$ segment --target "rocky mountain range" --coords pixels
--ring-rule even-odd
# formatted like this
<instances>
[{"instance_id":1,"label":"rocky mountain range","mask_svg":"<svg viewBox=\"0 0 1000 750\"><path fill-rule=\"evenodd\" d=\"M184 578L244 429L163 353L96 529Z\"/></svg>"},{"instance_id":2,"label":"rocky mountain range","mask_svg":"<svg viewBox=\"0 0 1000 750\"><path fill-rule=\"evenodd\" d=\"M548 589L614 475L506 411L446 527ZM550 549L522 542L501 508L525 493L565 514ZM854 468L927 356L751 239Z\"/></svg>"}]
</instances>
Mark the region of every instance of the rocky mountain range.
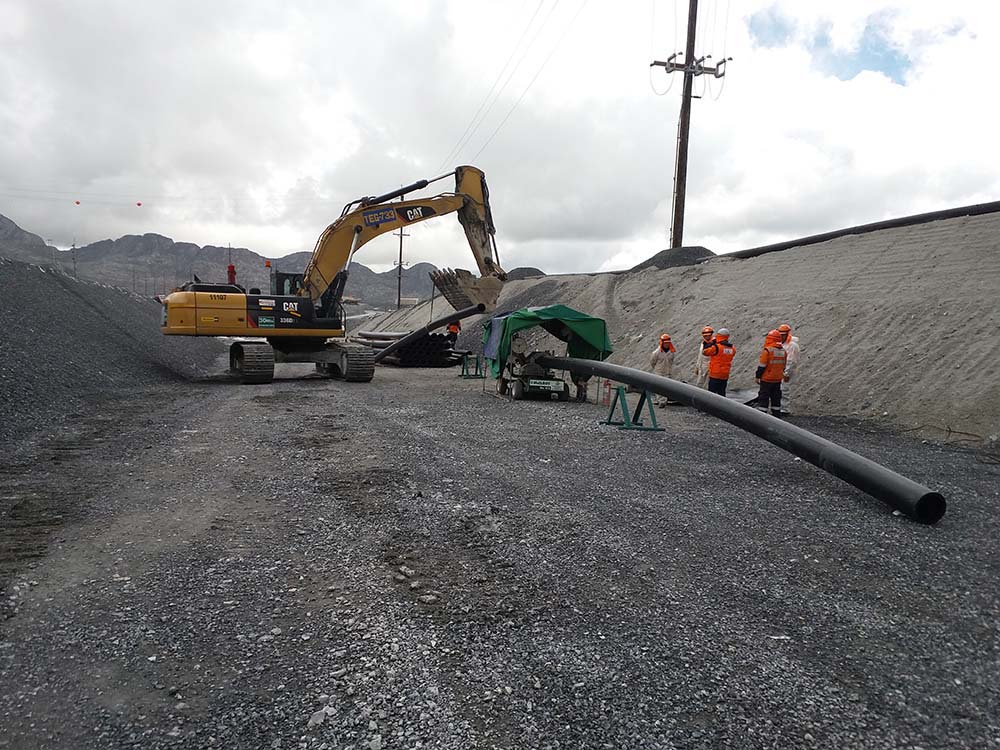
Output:
<instances>
[{"instance_id":1,"label":"rocky mountain range","mask_svg":"<svg viewBox=\"0 0 1000 750\"><path fill-rule=\"evenodd\" d=\"M302 271L310 256L310 252L300 252L272 260L246 248L229 248L176 241L158 234L126 235L115 240L107 239L66 251L47 244L41 237L25 230L7 217L0 215L0 256L54 268L76 277L151 295L166 292L196 275L204 281L224 281L229 260L236 266L238 282L247 287L269 288L269 271L265 266L265 260L271 260L273 267L283 271ZM351 263L345 295L360 299L367 306L378 308L394 307L397 299L397 269L378 273L359 263ZM419 263L404 268L402 276L402 297L429 299L433 286L428 275L436 267L428 263Z\"/></svg>"}]
</instances>

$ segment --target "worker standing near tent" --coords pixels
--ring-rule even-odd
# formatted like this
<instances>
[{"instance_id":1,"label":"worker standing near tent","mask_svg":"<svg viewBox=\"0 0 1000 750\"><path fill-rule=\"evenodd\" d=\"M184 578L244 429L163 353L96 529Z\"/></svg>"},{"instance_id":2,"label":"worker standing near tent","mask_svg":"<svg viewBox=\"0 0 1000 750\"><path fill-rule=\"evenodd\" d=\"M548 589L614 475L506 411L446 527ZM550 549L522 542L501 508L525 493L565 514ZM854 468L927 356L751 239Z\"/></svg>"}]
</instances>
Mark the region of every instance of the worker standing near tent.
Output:
<instances>
[{"instance_id":1,"label":"worker standing near tent","mask_svg":"<svg viewBox=\"0 0 1000 750\"><path fill-rule=\"evenodd\" d=\"M694 385L704 388L707 384L708 378L708 361L703 355L704 349L711 344L715 334L713 327L706 325L701 329L701 341L696 356L693 375L694 377Z\"/></svg>"},{"instance_id":2,"label":"worker standing near tent","mask_svg":"<svg viewBox=\"0 0 1000 750\"><path fill-rule=\"evenodd\" d=\"M800 362L801 362L801 349L798 336L790 335L790 340L782 346L786 351L786 363L784 375L784 381L781 388L782 392L782 399L780 410L781 414L791 414L790 399L792 382L797 380Z\"/></svg>"},{"instance_id":3,"label":"worker standing near tent","mask_svg":"<svg viewBox=\"0 0 1000 750\"><path fill-rule=\"evenodd\" d=\"M652 353L650 360L650 367L653 373L660 376L669 378L672 377L672 370L675 348L668 333L664 333L660 337L657 348ZM661 407L668 405L668 397L661 395L657 395L654 399L654 404Z\"/></svg>"},{"instance_id":4,"label":"worker standing near tent","mask_svg":"<svg viewBox=\"0 0 1000 750\"><path fill-rule=\"evenodd\" d=\"M720 328L709 345L703 348L701 352L702 356L707 359L708 391L725 397L733 358L736 352L736 348L729 340L729 331L725 328Z\"/></svg>"},{"instance_id":5,"label":"worker standing near tent","mask_svg":"<svg viewBox=\"0 0 1000 750\"><path fill-rule=\"evenodd\" d=\"M765 338L764 347L761 353L754 380L759 384L759 391L756 402L757 409L766 412L770 409L770 413L775 416L779 415L781 404L781 384L785 377L786 353L781 344L781 334L777 329L769 331Z\"/></svg>"}]
</instances>

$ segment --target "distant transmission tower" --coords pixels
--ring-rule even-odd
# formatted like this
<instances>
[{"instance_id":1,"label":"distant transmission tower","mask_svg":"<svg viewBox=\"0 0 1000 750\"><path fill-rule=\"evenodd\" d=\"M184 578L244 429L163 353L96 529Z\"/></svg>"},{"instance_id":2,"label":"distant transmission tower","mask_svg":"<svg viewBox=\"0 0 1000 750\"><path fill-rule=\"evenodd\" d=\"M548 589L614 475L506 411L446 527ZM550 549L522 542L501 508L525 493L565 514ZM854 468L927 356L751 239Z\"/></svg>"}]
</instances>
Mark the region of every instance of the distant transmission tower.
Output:
<instances>
[{"instance_id":1,"label":"distant transmission tower","mask_svg":"<svg viewBox=\"0 0 1000 750\"><path fill-rule=\"evenodd\" d=\"M678 128L670 247L678 248L683 246L683 234L689 135L693 81L694 77L709 73L716 78L724 78L726 63L733 58L723 58L713 67L705 65L705 61L711 59L711 54L696 58L694 49L696 36L698 0L690 0L687 28L686 50L683 54L683 62L674 62L682 53L675 52L665 61L654 60L649 67L662 66L671 74L676 71L682 72L684 76L681 107Z\"/></svg>"}]
</instances>

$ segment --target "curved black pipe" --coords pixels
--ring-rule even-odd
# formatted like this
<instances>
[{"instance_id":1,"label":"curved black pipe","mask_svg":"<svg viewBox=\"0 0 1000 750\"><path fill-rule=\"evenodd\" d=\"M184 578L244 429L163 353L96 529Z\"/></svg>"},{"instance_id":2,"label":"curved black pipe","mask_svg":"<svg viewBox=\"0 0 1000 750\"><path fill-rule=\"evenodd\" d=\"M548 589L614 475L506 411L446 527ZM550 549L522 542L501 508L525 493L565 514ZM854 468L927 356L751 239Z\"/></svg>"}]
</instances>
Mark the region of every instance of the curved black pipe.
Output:
<instances>
[{"instance_id":1,"label":"curved black pipe","mask_svg":"<svg viewBox=\"0 0 1000 750\"><path fill-rule=\"evenodd\" d=\"M935 524L946 512L946 500L941 494L896 473L872 461L798 427L729 399L687 384L630 368L597 361L542 355L535 360L542 367L567 370L576 374L594 375L635 386L688 404L756 435L796 455L894 507L911 518L922 523Z\"/></svg>"},{"instance_id":2,"label":"curved black pipe","mask_svg":"<svg viewBox=\"0 0 1000 750\"><path fill-rule=\"evenodd\" d=\"M486 305L479 303L434 320L422 327L411 332L402 338L396 340L375 354L374 361L377 363L399 349L425 336L432 330L473 315L485 312Z\"/></svg>"}]
</instances>

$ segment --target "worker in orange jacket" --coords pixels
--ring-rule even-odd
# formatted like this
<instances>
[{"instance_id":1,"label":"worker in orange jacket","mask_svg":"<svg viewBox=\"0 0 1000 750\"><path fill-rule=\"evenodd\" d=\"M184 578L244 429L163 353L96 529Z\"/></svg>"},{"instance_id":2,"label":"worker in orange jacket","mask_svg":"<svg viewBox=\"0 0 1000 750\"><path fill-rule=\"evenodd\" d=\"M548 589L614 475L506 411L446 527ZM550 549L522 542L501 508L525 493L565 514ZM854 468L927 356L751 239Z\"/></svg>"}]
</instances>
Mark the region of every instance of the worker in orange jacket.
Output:
<instances>
[{"instance_id":1,"label":"worker in orange jacket","mask_svg":"<svg viewBox=\"0 0 1000 750\"><path fill-rule=\"evenodd\" d=\"M702 356L708 358L708 365L707 370L709 391L725 397L733 358L736 352L736 348L729 340L730 332L725 328L720 328L716 333L714 338L707 346L702 349Z\"/></svg>"},{"instance_id":2,"label":"worker in orange jacket","mask_svg":"<svg viewBox=\"0 0 1000 750\"><path fill-rule=\"evenodd\" d=\"M781 344L781 334L777 329L769 331L765 338L764 347L761 353L755 376L755 380L759 385L756 407L761 411L768 411L775 416L779 415L781 403L781 384L785 378L786 358L786 353Z\"/></svg>"},{"instance_id":3,"label":"worker in orange jacket","mask_svg":"<svg viewBox=\"0 0 1000 750\"><path fill-rule=\"evenodd\" d=\"M461 325L460 321L455 321L448 324L446 329L447 333L447 337L450 342L455 343L461 330Z\"/></svg>"}]
</instances>

